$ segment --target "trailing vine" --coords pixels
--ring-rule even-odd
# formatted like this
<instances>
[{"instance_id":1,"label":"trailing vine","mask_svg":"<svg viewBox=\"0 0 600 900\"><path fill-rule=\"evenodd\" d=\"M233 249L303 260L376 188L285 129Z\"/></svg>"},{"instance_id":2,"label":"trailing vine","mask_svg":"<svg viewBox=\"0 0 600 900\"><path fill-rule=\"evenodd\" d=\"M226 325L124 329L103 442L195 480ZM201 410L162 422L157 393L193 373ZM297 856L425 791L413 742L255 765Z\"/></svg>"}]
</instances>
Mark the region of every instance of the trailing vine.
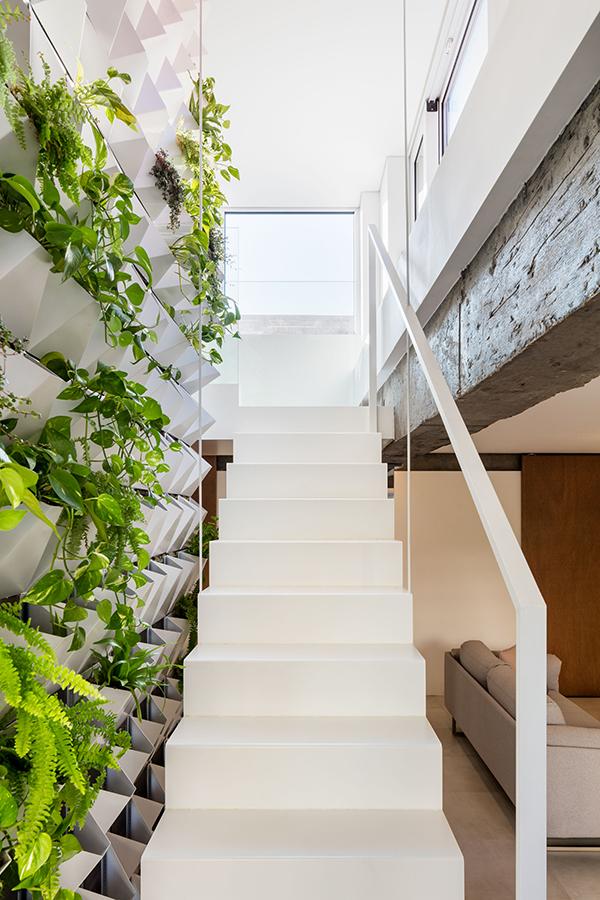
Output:
<instances>
[{"instance_id":1,"label":"trailing vine","mask_svg":"<svg viewBox=\"0 0 600 900\"><path fill-rule=\"evenodd\" d=\"M180 128L177 133L177 142L190 175L185 181L185 208L194 221L192 231L178 239L171 247L178 265L181 289L192 307L201 307L202 316L184 324L184 332L198 349L201 345L206 358L215 363L223 362L220 352L227 333L239 338L237 326L240 316L237 306L224 292L223 269L225 259L223 235L223 209L227 201L220 182L239 178L239 170L231 164L232 150L224 138L224 132L231 124L226 117L229 107L216 101L213 78L205 78L200 89L200 78L195 78L189 104L190 110L197 123L202 125L202 149L196 133ZM200 184L202 184L202 209L200 209Z\"/></svg>"}]
</instances>

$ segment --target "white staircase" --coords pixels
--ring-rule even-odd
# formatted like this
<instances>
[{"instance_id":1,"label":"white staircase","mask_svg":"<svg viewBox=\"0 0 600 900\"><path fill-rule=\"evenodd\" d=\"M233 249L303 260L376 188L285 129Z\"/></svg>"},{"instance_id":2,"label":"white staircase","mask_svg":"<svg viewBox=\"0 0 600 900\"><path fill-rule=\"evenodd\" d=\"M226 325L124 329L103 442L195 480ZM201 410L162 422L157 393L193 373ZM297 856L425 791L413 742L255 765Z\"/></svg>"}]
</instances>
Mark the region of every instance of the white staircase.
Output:
<instances>
[{"instance_id":1,"label":"white staircase","mask_svg":"<svg viewBox=\"0 0 600 900\"><path fill-rule=\"evenodd\" d=\"M402 590L402 549L394 540L393 501L387 499L386 467L381 463L381 437L369 433L366 408L246 408L227 479L227 498L220 505L220 540L211 545L211 587L201 595L199 606L199 645L185 661L185 717L166 746L166 811L142 859L142 900L400 900L463 900L463 857L442 812L442 749L425 716L425 663L412 644L412 598Z\"/></svg>"}]
</instances>

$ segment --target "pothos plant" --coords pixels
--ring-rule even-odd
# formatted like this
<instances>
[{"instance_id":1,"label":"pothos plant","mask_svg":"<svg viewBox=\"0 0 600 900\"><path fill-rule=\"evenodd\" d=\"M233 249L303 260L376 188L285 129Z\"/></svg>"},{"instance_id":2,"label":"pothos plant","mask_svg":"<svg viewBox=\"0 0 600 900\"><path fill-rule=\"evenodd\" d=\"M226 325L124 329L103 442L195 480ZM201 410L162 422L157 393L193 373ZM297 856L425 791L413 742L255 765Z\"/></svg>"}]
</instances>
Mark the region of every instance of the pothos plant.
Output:
<instances>
[{"instance_id":1,"label":"pothos plant","mask_svg":"<svg viewBox=\"0 0 600 900\"><path fill-rule=\"evenodd\" d=\"M135 361L148 358L151 368L158 368L164 378L180 378L177 368L158 366L148 348L148 343L157 340L153 328L141 323L139 315L148 289L152 288L152 266L146 251L139 245L127 253L125 249L131 230L141 219L133 210L134 186L123 172L110 176L104 171L108 156L106 143L95 118L97 110L103 110L110 121L118 119L135 129L136 120L109 83L114 79L129 83L130 76L113 68L108 70L107 78L86 83L80 70L72 90L64 77L53 82L48 65L43 63L44 77L38 84L32 75L14 66L7 48L9 119L20 141L25 144L24 120L30 120L39 144L36 185L16 173L0 173L0 227L12 232L26 230L48 250L54 263L53 270L62 274L63 279L73 278L99 303L106 330L107 342L111 345L131 346ZM88 146L82 137L84 124L93 136L93 147ZM4 44L11 46L0 24L0 61ZM67 210L60 191L76 206L72 211Z\"/></svg>"},{"instance_id":2,"label":"pothos plant","mask_svg":"<svg viewBox=\"0 0 600 900\"><path fill-rule=\"evenodd\" d=\"M230 125L227 115L229 107L217 102L214 91L214 79L208 78L201 83L199 77L194 82L189 106L193 116L201 127L202 148L195 132L180 128L177 133L177 140L184 161L191 175L185 182L185 208L194 221L192 231L178 239L172 246L178 266L182 292L193 307L200 307L201 317L185 325L185 333L198 348L202 344L203 353L212 362L222 362L220 351L227 333L239 338L237 326L240 316L237 306L223 291L223 267L225 259L223 239L223 209L227 201L220 183L239 178L239 170L231 164L232 151L223 134ZM199 196L202 188L202 204Z\"/></svg>"},{"instance_id":3,"label":"pothos plant","mask_svg":"<svg viewBox=\"0 0 600 900\"><path fill-rule=\"evenodd\" d=\"M147 503L153 506L164 493L160 483L160 475L169 470L164 457L162 430L169 422L157 401L148 396L144 386L129 379L125 372L99 363L95 374L75 366L58 353L44 357L46 365L67 382L58 399L76 402L71 415L51 417L46 423L36 443L5 435L11 458L24 469L34 472L38 480L38 497L46 503L60 506L59 530L50 570L35 582L24 597L29 602L53 607L62 625L74 628L72 650L78 649L85 639L85 632L79 623L87 614L84 604L93 601L98 588L116 598L125 594L131 584L138 587L146 581L143 572L150 561L145 546L150 540L142 527L141 490ZM171 449L178 450L181 445L171 441Z\"/></svg>"}]
</instances>

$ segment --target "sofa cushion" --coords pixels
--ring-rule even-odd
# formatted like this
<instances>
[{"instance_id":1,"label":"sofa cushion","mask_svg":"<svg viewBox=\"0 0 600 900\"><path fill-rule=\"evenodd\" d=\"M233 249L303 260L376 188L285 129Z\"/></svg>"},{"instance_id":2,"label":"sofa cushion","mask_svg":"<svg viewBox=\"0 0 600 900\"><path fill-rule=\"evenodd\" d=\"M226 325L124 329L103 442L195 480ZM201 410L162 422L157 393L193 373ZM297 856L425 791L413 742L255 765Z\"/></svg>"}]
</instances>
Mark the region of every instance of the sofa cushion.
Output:
<instances>
[{"instance_id":1,"label":"sofa cushion","mask_svg":"<svg viewBox=\"0 0 600 900\"><path fill-rule=\"evenodd\" d=\"M562 662L555 654L547 654L547 690L559 692L559 678ZM511 647L500 651L498 655L501 660L516 670L516 644Z\"/></svg>"},{"instance_id":2,"label":"sofa cushion","mask_svg":"<svg viewBox=\"0 0 600 900\"><path fill-rule=\"evenodd\" d=\"M563 711L560 706L553 697L547 694L547 725L565 725L566 723L565 717Z\"/></svg>"},{"instance_id":3,"label":"sofa cushion","mask_svg":"<svg viewBox=\"0 0 600 900\"><path fill-rule=\"evenodd\" d=\"M503 666L504 664L482 641L476 640L471 640L463 643L460 649L460 661L463 666L482 686L487 687L488 672L495 667Z\"/></svg>"},{"instance_id":4,"label":"sofa cushion","mask_svg":"<svg viewBox=\"0 0 600 900\"><path fill-rule=\"evenodd\" d=\"M514 718L516 718L516 674L514 669L510 666L501 662L499 666L492 667L488 672L487 681L487 688L492 697Z\"/></svg>"},{"instance_id":5,"label":"sofa cushion","mask_svg":"<svg viewBox=\"0 0 600 900\"><path fill-rule=\"evenodd\" d=\"M548 654L547 659L547 690L557 692L559 691L559 678L562 662L555 654Z\"/></svg>"},{"instance_id":6,"label":"sofa cushion","mask_svg":"<svg viewBox=\"0 0 600 900\"><path fill-rule=\"evenodd\" d=\"M551 691L550 696L560 708L564 718L564 724L571 726L582 728L600 728L600 721L588 713L573 701L557 692Z\"/></svg>"}]
</instances>

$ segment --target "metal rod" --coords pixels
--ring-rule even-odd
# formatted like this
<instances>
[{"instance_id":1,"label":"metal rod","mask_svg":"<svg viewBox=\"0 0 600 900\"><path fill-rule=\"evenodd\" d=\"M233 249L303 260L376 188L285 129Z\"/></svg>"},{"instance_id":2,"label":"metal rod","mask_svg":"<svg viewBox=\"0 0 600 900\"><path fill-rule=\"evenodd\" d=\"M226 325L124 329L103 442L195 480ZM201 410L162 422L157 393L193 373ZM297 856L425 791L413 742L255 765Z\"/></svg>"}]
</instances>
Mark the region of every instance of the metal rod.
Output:
<instances>
[{"instance_id":1,"label":"metal rod","mask_svg":"<svg viewBox=\"0 0 600 900\"><path fill-rule=\"evenodd\" d=\"M403 117L404 163L405 263L406 300L409 305L411 301L410 257L410 226L411 222L410 209L410 167L408 137L407 65L407 41L406 0L403 0ZM412 591L412 478L411 459L410 372L410 340L407 332L406 339L406 392L405 396L406 428L406 562L406 585L408 593Z\"/></svg>"},{"instance_id":2,"label":"metal rod","mask_svg":"<svg viewBox=\"0 0 600 900\"><path fill-rule=\"evenodd\" d=\"M368 382L369 428L372 432L377 432L377 310L376 306L377 296L377 258L375 248L369 241L368 254L368 305L369 327Z\"/></svg>"}]
</instances>

